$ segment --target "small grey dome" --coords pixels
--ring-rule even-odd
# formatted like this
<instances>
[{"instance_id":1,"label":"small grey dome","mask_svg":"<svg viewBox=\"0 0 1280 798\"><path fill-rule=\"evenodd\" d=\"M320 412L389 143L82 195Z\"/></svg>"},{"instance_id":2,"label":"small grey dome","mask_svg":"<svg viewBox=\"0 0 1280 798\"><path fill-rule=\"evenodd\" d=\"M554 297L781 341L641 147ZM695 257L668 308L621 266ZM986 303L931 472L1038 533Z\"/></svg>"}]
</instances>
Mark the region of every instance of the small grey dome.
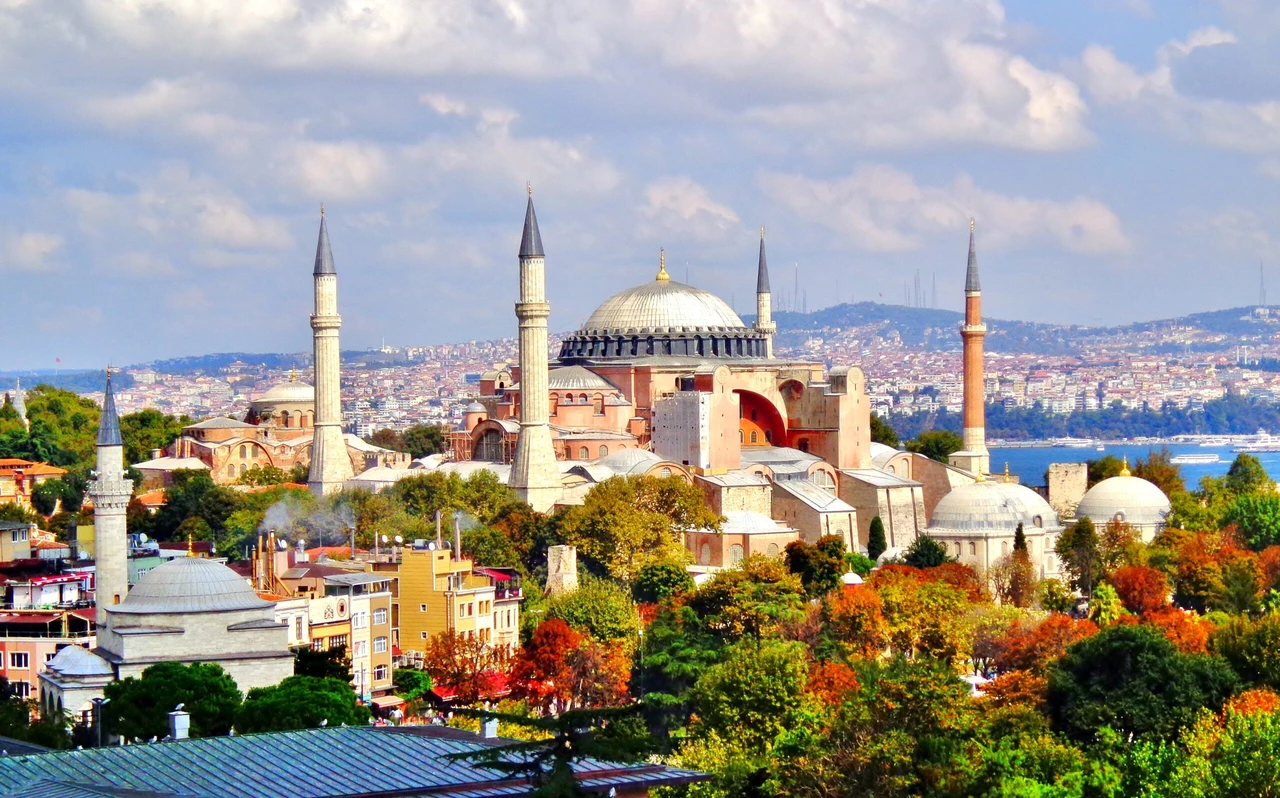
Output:
<instances>
[{"instance_id":1,"label":"small grey dome","mask_svg":"<svg viewBox=\"0 0 1280 798\"><path fill-rule=\"evenodd\" d=\"M991 481L983 481L957 487L942 498L935 508L929 530L960 532L988 531L997 532L1012 532L1020 522L1028 532L1038 528L1055 529L1060 527L1059 519L1055 511L1039 494L1020 484Z\"/></svg>"},{"instance_id":2,"label":"small grey dome","mask_svg":"<svg viewBox=\"0 0 1280 798\"><path fill-rule=\"evenodd\" d=\"M607 467L616 474L622 475L641 474L645 473L656 463L662 462L662 457L652 452L637 448L627 448L615 452L599 459L594 465Z\"/></svg>"},{"instance_id":3,"label":"small grey dome","mask_svg":"<svg viewBox=\"0 0 1280 798\"><path fill-rule=\"evenodd\" d=\"M315 390L313 386L307 383L295 380L286 382L275 385L253 402L254 404L265 403L271 404L282 403L314 403L315 395Z\"/></svg>"},{"instance_id":4,"label":"small grey dome","mask_svg":"<svg viewBox=\"0 0 1280 798\"><path fill-rule=\"evenodd\" d=\"M1103 480L1087 491L1076 509L1076 518L1088 517L1096 524L1105 524L1113 520L1120 520L1136 526L1162 526L1171 510L1170 500L1156 485L1142 478L1129 475L1120 475Z\"/></svg>"},{"instance_id":5,"label":"small grey dome","mask_svg":"<svg viewBox=\"0 0 1280 798\"><path fill-rule=\"evenodd\" d=\"M484 405L477 401L473 401L465 407L464 412L465 414L480 413L487 413L488 411Z\"/></svg>"},{"instance_id":6,"label":"small grey dome","mask_svg":"<svg viewBox=\"0 0 1280 798\"><path fill-rule=\"evenodd\" d=\"M60 650L46 665L47 669L54 671L63 676L112 676L114 672L110 664L103 658L78 645L69 645Z\"/></svg>"},{"instance_id":7,"label":"small grey dome","mask_svg":"<svg viewBox=\"0 0 1280 798\"><path fill-rule=\"evenodd\" d=\"M178 557L144 574L120 604L107 608L111 614L169 614L230 611L271 608L273 604L260 598L246 580L225 565L212 560L196 557Z\"/></svg>"}]
</instances>

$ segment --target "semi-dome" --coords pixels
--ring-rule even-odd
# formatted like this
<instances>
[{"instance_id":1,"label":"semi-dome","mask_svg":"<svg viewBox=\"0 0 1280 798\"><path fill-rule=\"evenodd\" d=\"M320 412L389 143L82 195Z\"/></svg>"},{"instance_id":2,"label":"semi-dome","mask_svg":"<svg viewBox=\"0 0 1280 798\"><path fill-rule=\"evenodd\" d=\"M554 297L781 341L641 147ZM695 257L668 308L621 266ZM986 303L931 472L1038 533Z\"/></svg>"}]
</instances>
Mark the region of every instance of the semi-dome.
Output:
<instances>
[{"instance_id":1,"label":"semi-dome","mask_svg":"<svg viewBox=\"0 0 1280 798\"><path fill-rule=\"evenodd\" d=\"M57 652L55 656L44 665L48 669L54 671L63 676L112 676L114 672L110 664L100 656L78 645L68 645Z\"/></svg>"},{"instance_id":2,"label":"semi-dome","mask_svg":"<svg viewBox=\"0 0 1280 798\"><path fill-rule=\"evenodd\" d=\"M1021 484L993 481L984 481L956 487L944 496L935 507L929 528L933 530L959 532L1012 532L1020 522L1028 532L1034 529L1055 529L1060 527L1059 518L1048 502L1035 492Z\"/></svg>"},{"instance_id":3,"label":"semi-dome","mask_svg":"<svg viewBox=\"0 0 1280 798\"><path fill-rule=\"evenodd\" d=\"M745 325L728 304L710 292L669 280L656 280L620 292L609 298L596 309L582 326L581 332L592 334L668 331L724 331L745 329Z\"/></svg>"},{"instance_id":4,"label":"semi-dome","mask_svg":"<svg viewBox=\"0 0 1280 798\"><path fill-rule=\"evenodd\" d=\"M1123 474L1103 480L1087 491L1077 507L1075 514L1077 518L1089 517L1095 524L1104 524L1116 519L1140 527L1162 527L1171 509L1170 500L1156 485L1139 477Z\"/></svg>"},{"instance_id":5,"label":"semi-dome","mask_svg":"<svg viewBox=\"0 0 1280 798\"><path fill-rule=\"evenodd\" d=\"M209 559L188 556L176 558L143 574L121 603L107 609L112 614L175 614L234 611L271 608L273 604L260 598L246 580L227 566Z\"/></svg>"}]
</instances>

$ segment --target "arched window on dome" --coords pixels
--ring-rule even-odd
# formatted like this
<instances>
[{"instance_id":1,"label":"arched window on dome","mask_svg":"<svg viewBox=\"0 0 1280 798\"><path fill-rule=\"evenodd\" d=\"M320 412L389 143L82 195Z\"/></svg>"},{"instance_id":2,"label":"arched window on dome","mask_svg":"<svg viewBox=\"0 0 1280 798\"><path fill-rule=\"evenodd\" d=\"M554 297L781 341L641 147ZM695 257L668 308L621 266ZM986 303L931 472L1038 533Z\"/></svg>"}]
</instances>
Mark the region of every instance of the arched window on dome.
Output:
<instances>
[{"instance_id":1,"label":"arched window on dome","mask_svg":"<svg viewBox=\"0 0 1280 798\"><path fill-rule=\"evenodd\" d=\"M473 460L488 462L502 462L503 458L503 435L497 430L491 429L484 432L476 443L473 456Z\"/></svg>"},{"instance_id":2,"label":"arched window on dome","mask_svg":"<svg viewBox=\"0 0 1280 798\"><path fill-rule=\"evenodd\" d=\"M745 442L745 431L744 431L740 429L739 431L740 435L740 444Z\"/></svg>"},{"instance_id":3,"label":"arched window on dome","mask_svg":"<svg viewBox=\"0 0 1280 798\"><path fill-rule=\"evenodd\" d=\"M600 394L595 394L592 400L594 415L600 416L604 416L604 397Z\"/></svg>"},{"instance_id":4,"label":"arched window on dome","mask_svg":"<svg viewBox=\"0 0 1280 798\"><path fill-rule=\"evenodd\" d=\"M601 445L598 450L598 456L602 458L608 456L609 453L607 445Z\"/></svg>"},{"instance_id":5,"label":"arched window on dome","mask_svg":"<svg viewBox=\"0 0 1280 798\"><path fill-rule=\"evenodd\" d=\"M977 551L976 542L969 542L969 554L972 556L976 556Z\"/></svg>"},{"instance_id":6,"label":"arched window on dome","mask_svg":"<svg viewBox=\"0 0 1280 798\"><path fill-rule=\"evenodd\" d=\"M651 355L655 354L654 344L654 340L653 336L649 336L646 340L646 354Z\"/></svg>"},{"instance_id":7,"label":"arched window on dome","mask_svg":"<svg viewBox=\"0 0 1280 798\"><path fill-rule=\"evenodd\" d=\"M668 478L672 476L672 471L669 467L665 467L660 470L659 476L663 478Z\"/></svg>"},{"instance_id":8,"label":"arched window on dome","mask_svg":"<svg viewBox=\"0 0 1280 798\"><path fill-rule=\"evenodd\" d=\"M1008 541L1001 541L1001 552L1002 556L1007 556L1009 552L1009 545Z\"/></svg>"},{"instance_id":9,"label":"arched window on dome","mask_svg":"<svg viewBox=\"0 0 1280 798\"><path fill-rule=\"evenodd\" d=\"M588 446L581 446L578 451L579 459L586 460L590 458Z\"/></svg>"},{"instance_id":10,"label":"arched window on dome","mask_svg":"<svg viewBox=\"0 0 1280 798\"><path fill-rule=\"evenodd\" d=\"M770 543L767 548L766 552L767 556L772 557L778 556L779 550L778 544L774 543Z\"/></svg>"},{"instance_id":11,"label":"arched window on dome","mask_svg":"<svg viewBox=\"0 0 1280 798\"><path fill-rule=\"evenodd\" d=\"M1039 528L1043 528L1044 524L1043 517L1040 515L1036 515L1033 519L1033 523L1034 527Z\"/></svg>"},{"instance_id":12,"label":"arched window on dome","mask_svg":"<svg viewBox=\"0 0 1280 798\"><path fill-rule=\"evenodd\" d=\"M1124 511L1119 511L1114 515L1113 520L1119 523L1125 523L1126 517Z\"/></svg>"},{"instance_id":13,"label":"arched window on dome","mask_svg":"<svg viewBox=\"0 0 1280 798\"><path fill-rule=\"evenodd\" d=\"M831 493L835 493L835 483L831 476L827 471L819 469L813 472L810 476L810 481L815 485Z\"/></svg>"},{"instance_id":14,"label":"arched window on dome","mask_svg":"<svg viewBox=\"0 0 1280 798\"><path fill-rule=\"evenodd\" d=\"M588 395L584 394L579 394L579 404L585 405L589 403Z\"/></svg>"},{"instance_id":15,"label":"arched window on dome","mask_svg":"<svg viewBox=\"0 0 1280 798\"><path fill-rule=\"evenodd\" d=\"M301 411L295 411L294 415L295 417L296 424L299 428L303 426L302 419L303 419L303 415Z\"/></svg>"},{"instance_id":16,"label":"arched window on dome","mask_svg":"<svg viewBox=\"0 0 1280 798\"><path fill-rule=\"evenodd\" d=\"M287 411L283 411L280 415L281 421L283 427L288 428L291 426L291 416Z\"/></svg>"},{"instance_id":17,"label":"arched window on dome","mask_svg":"<svg viewBox=\"0 0 1280 798\"><path fill-rule=\"evenodd\" d=\"M306 428L309 426L308 421L308 414L306 414L299 412L298 419L299 417L299 423L301 428Z\"/></svg>"},{"instance_id":18,"label":"arched window on dome","mask_svg":"<svg viewBox=\"0 0 1280 798\"><path fill-rule=\"evenodd\" d=\"M239 473L242 477L247 471L247 465L243 463L239 464Z\"/></svg>"},{"instance_id":19,"label":"arched window on dome","mask_svg":"<svg viewBox=\"0 0 1280 798\"><path fill-rule=\"evenodd\" d=\"M700 564L707 565L711 564L711 547L708 543L703 543L699 552L699 560Z\"/></svg>"},{"instance_id":20,"label":"arched window on dome","mask_svg":"<svg viewBox=\"0 0 1280 798\"><path fill-rule=\"evenodd\" d=\"M247 452L247 446L242 444L239 448L239 455L240 459L246 459L248 455Z\"/></svg>"},{"instance_id":21,"label":"arched window on dome","mask_svg":"<svg viewBox=\"0 0 1280 798\"><path fill-rule=\"evenodd\" d=\"M759 437L757 431L753 430L750 435L750 443L754 445L759 443Z\"/></svg>"}]
</instances>

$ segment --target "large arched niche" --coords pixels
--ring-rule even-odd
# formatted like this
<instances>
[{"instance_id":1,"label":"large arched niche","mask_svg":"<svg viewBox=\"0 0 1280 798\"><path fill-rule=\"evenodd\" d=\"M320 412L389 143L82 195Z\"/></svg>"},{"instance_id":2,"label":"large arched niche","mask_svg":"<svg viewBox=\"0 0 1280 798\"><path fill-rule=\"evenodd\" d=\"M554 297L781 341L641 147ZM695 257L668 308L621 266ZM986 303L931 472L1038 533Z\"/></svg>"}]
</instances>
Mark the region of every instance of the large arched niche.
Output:
<instances>
[{"instance_id":1,"label":"large arched niche","mask_svg":"<svg viewBox=\"0 0 1280 798\"><path fill-rule=\"evenodd\" d=\"M772 402L758 393L740 389L735 391L739 398L740 406L740 431L745 445L750 446L753 432L757 434L757 445L767 445L786 446L786 426L781 414Z\"/></svg>"}]
</instances>

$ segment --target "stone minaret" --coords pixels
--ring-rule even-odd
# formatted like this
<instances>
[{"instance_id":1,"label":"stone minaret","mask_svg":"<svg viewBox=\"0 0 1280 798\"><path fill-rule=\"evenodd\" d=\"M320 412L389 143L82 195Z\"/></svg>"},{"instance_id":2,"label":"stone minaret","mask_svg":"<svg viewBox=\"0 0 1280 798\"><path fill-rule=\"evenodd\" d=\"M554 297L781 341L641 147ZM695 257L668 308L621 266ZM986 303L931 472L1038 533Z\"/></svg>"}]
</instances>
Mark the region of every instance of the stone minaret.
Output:
<instances>
[{"instance_id":1,"label":"stone minaret","mask_svg":"<svg viewBox=\"0 0 1280 798\"><path fill-rule=\"evenodd\" d=\"M756 294L757 302L757 318L754 326L756 330L766 335L766 357L773 359L773 342L776 326L772 319L771 310L771 293L765 247L765 231L763 225L760 229L760 243Z\"/></svg>"},{"instance_id":2,"label":"stone minaret","mask_svg":"<svg viewBox=\"0 0 1280 798\"><path fill-rule=\"evenodd\" d=\"M25 427L30 430L30 423L27 414L27 409L25 403L25 393L22 389L20 379L18 379L14 390L10 398L12 407L20 416Z\"/></svg>"},{"instance_id":3,"label":"stone minaret","mask_svg":"<svg viewBox=\"0 0 1280 798\"><path fill-rule=\"evenodd\" d=\"M314 348L315 417L308 486L313 494L324 495L341 490L352 471L341 427L339 327L341 322L337 306L337 279L322 205L319 234L314 269L314 312L311 318Z\"/></svg>"},{"instance_id":4,"label":"stone minaret","mask_svg":"<svg viewBox=\"0 0 1280 798\"><path fill-rule=\"evenodd\" d=\"M971 218L969 248L965 290L965 319L960 331L963 344L963 450L952 455L951 463L981 476L990 473L989 453L985 441L985 410L984 341L987 328L982 322L981 309L981 295L974 234L974 223Z\"/></svg>"},{"instance_id":5,"label":"stone minaret","mask_svg":"<svg viewBox=\"0 0 1280 798\"><path fill-rule=\"evenodd\" d=\"M126 511L134 486L125 474L123 459L123 443L108 369L107 379L97 441L96 472L94 481L90 484L89 493L94 505L94 544L96 621L100 629L107 625L107 609L121 602L128 593Z\"/></svg>"},{"instance_id":6,"label":"stone minaret","mask_svg":"<svg viewBox=\"0 0 1280 798\"><path fill-rule=\"evenodd\" d=\"M509 483L518 496L538 512L548 512L561 496L562 483L553 448L549 423L548 352L548 327L549 305L545 297L545 258L530 189L519 255L520 273L520 296L515 308L519 324L520 378L520 430Z\"/></svg>"}]
</instances>

